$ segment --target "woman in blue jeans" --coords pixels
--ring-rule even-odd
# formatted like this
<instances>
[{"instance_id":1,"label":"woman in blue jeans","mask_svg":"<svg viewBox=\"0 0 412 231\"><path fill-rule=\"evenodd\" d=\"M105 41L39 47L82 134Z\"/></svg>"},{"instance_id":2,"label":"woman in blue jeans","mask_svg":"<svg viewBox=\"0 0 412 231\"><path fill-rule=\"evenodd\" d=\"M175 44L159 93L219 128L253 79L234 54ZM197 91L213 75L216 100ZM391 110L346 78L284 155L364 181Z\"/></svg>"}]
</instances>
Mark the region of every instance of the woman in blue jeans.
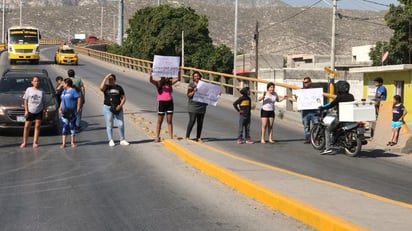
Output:
<instances>
[{"instance_id":1,"label":"woman in blue jeans","mask_svg":"<svg viewBox=\"0 0 412 231\"><path fill-rule=\"evenodd\" d=\"M69 132L70 132L71 142L71 147L78 147L75 143L75 125L77 113L79 113L81 109L80 107L81 101L81 95L73 87L73 81L69 78L64 79L63 87L64 89L61 95L61 101L59 111L61 115L62 127L62 143L61 148L65 148L66 144L66 139Z\"/></svg>"},{"instance_id":2,"label":"woman in blue jeans","mask_svg":"<svg viewBox=\"0 0 412 231\"><path fill-rule=\"evenodd\" d=\"M104 99L103 112L106 124L106 129L109 142L109 146L111 147L115 146L115 142L114 142L112 134L113 125L113 121L115 118L117 124L120 140L120 145L129 145L129 142L126 141L124 133L124 122L123 107L126 101L126 97L123 88L119 85L116 84L116 77L114 74L110 73L105 76L100 85L100 89L104 94ZM108 84L105 83L108 82Z\"/></svg>"}]
</instances>

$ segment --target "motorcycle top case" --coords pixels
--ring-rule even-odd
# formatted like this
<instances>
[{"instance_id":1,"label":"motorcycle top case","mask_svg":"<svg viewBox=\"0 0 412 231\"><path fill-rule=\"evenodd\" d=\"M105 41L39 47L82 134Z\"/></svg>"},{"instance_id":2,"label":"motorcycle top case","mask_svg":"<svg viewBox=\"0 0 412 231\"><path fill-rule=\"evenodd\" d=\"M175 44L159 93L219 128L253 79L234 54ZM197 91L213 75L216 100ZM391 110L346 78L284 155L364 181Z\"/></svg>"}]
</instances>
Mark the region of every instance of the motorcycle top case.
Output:
<instances>
[{"instance_id":1,"label":"motorcycle top case","mask_svg":"<svg viewBox=\"0 0 412 231\"><path fill-rule=\"evenodd\" d=\"M371 121L375 121L376 119L376 114L375 109L374 102L370 101L369 102L361 101L356 101L354 102L340 102L339 105L339 121L344 122L352 122Z\"/></svg>"}]
</instances>

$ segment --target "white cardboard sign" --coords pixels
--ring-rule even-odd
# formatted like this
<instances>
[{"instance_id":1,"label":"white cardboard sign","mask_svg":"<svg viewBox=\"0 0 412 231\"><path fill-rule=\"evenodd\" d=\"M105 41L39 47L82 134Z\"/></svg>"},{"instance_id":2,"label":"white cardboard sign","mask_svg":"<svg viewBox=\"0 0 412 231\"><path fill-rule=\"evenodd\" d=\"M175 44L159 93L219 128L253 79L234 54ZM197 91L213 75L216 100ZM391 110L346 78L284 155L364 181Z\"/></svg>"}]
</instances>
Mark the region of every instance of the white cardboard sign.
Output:
<instances>
[{"instance_id":1,"label":"white cardboard sign","mask_svg":"<svg viewBox=\"0 0 412 231\"><path fill-rule=\"evenodd\" d=\"M221 87L215 84L208 83L200 80L198 83L197 87L197 91L195 93L193 97L193 101L206 103L210 105L216 106L219 97L221 92Z\"/></svg>"},{"instance_id":2,"label":"white cardboard sign","mask_svg":"<svg viewBox=\"0 0 412 231\"><path fill-rule=\"evenodd\" d=\"M152 70L152 76L157 77L177 77L179 73L180 57L178 56L165 56L155 55L154 58Z\"/></svg>"},{"instance_id":3,"label":"white cardboard sign","mask_svg":"<svg viewBox=\"0 0 412 231\"><path fill-rule=\"evenodd\" d=\"M295 93L297 97L297 110L307 110L318 109L320 105L321 107L323 104L323 89L321 88L310 88L306 89L300 89L295 91Z\"/></svg>"}]
</instances>

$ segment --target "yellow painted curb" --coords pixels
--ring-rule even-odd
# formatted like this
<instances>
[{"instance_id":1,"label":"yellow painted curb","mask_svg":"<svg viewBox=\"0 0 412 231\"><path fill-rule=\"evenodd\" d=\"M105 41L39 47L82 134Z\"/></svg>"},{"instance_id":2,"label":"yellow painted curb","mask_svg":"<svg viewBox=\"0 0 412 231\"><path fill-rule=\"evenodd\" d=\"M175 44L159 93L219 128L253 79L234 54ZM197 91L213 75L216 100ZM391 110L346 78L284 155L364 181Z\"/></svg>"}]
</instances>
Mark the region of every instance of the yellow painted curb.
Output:
<instances>
[{"instance_id":1,"label":"yellow painted curb","mask_svg":"<svg viewBox=\"0 0 412 231\"><path fill-rule=\"evenodd\" d=\"M189 163L205 173L218 179L224 183L234 188L240 192L270 207L280 211L283 213L293 217L319 230L350 231L355 231L368 230L366 228L356 225L306 204L298 200L292 198L259 185L234 173L204 159L196 155L189 150L177 144L175 141L167 139L163 143L167 148L175 153Z\"/></svg>"}]
</instances>

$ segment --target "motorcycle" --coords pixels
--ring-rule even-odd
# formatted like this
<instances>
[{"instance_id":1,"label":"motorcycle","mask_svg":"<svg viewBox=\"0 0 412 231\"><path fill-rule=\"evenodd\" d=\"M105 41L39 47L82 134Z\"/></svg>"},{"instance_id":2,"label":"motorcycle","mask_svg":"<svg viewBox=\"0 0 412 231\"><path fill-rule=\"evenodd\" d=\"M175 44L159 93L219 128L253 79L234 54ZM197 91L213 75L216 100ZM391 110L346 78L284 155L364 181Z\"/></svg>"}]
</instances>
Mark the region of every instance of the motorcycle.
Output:
<instances>
[{"instance_id":1,"label":"motorcycle","mask_svg":"<svg viewBox=\"0 0 412 231\"><path fill-rule=\"evenodd\" d=\"M361 150L362 145L366 145L367 141L365 138L365 124L361 122L339 122L337 126L334 130L332 134L331 141L332 146L337 147L343 148L345 151L345 155L353 157L357 156ZM325 138L325 130L327 126L331 123L336 116L337 115L329 114L327 110L323 110L319 112L319 116L320 122L312 127L310 134L311 142L314 149L320 150L324 148L326 143Z\"/></svg>"}]
</instances>

